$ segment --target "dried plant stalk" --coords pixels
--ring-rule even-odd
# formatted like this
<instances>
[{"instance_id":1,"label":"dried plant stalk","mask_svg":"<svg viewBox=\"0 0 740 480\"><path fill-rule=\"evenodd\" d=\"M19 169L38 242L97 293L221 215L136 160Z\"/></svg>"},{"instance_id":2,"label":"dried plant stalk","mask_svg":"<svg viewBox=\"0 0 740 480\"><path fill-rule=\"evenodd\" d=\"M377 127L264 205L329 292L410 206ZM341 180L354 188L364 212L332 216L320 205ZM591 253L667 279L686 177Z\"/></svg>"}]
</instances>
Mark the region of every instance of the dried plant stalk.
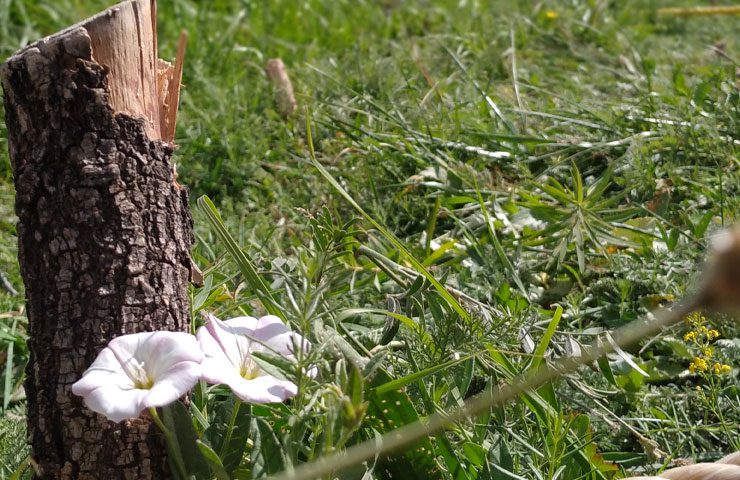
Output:
<instances>
[{"instance_id":1,"label":"dried plant stalk","mask_svg":"<svg viewBox=\"0 0 740 480\"><path fill-rule=\"evenodd\" d=\"M709 6L685 8L662 8L657 11L658 15L690 17L697 16L726 15L735 15L740 14L740 5L736 6Z\"/></svg>"},{"instance_id":2,"label":"dried plant stalk","mask_svg":"<svg viewBox=\"0 0 740 480\"><path fill-rule=\"evenodd\" d=\"M297 108L297 104L294 93L293 87L285 65L281 59L277 58L268 60L265 69L268 78L275 88L276 100L276 106L280 114L284 117L288 117L292 115Z\"/></svg>"}]
</instances>

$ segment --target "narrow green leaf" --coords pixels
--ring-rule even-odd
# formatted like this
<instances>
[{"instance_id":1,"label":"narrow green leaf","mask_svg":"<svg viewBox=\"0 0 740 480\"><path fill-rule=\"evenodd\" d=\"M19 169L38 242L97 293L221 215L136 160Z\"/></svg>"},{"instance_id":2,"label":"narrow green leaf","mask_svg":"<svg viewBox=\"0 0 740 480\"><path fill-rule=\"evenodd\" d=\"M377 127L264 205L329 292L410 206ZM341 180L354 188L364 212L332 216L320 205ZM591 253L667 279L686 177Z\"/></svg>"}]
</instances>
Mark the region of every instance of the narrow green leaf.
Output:
<instances>
[{"instance_id":1,"label":"narrow green leaf","mask_svg":"<svg viewBox=\"0 0 740 480\"><path fill-rule=\"evenodd\" d=\"M572 163L572 174L574 183L576 198L578 203L582 204L584 200L584 192L582 178L581 174L575 163Z\"/></svg>"},{"instance_id":2,"label":"narrow green leaf","mask_svg":"<svg viewBox=\"0 0 740 480\"><path fill-rule=\"evenodd\" d=\"M374 388L375 394L381 394L400 389L401 388L422 378L466 361L475 357L475 354L471 354L457 359L453 359L443 363L424 369L380 385Z\"/></svg>"},{"instance_id":3,"label":"narrow green leaf","mask_svg":"<svg viewBox=\"0 0 740 480\"><path fill-rule=\"evenodd\" d=\"M484 201L482 195L476 184L476 190L479 204L485 220L494 249L499 259L508 273L514 281L525 299L529 298L527 290L520 278L517 271L506 254L497 236L493 222L490 217Z\"/></svg>"},{"instance_id":4,"label":"narrow green leaf","mask_svg":"<svg viewBox=\"0 0 740 480\"><path fill-rule=\"evenodd\" d=\"M465 442L462 447L463 452L468 460L478 467L483 466L486 458L486 452L484 448L478 444L471 442Z\"/></svg>"},{"instance_id":5,"label":"narrow green leaf","mask_svg":"<svg viewBox=\"0 0 740 480\"><path fill-rule=\"evenodd\" d=\"M212 476L219 480L230 480L229 476L215 451L205 443L197 439L196 444L200 453L208 463ZM206 478L210 478L208 477L196 477L197 479Z\"/></svg>"},{"instance_id":6,"label":"narrow green leaf","mask_svg":"<svg viewBox=\"0 0 740 480\"><path fill-rule=\"evenodd\" d=\"M457 376L457 386L462 395L465 395L469 388L472 381L475 369L475 358L471 358L465 362L463 366L463 371L461 375Z\"/></svg>"},{"instance_id":7,"label":"narrow green leaf","mask_svg":"<svg viewBox=\"0 0 740 480\"><path fill-rule=\"evenodd\" d=\"M617 383L608 360L607 356L601 356L597 361L598 366L600 370L608 382L612 385L617 386Z\"/></svg>"},{"instance_id":8,"label":"narrow green leaf","mask_svg":"<svg viewBox=\"0 0 740 480\"><path fill-rule=\"evenodd\" d=\"M295 364L290 360L285 357L270 352L260 351L255 351L250 354L260 368L267 373L282 380L287 380L291 377L291 373L295 370Z\"/></svg>"},{"instance_id":9,"label":"narrow green leaf","mask_svg":"<svg viewBox=\"0 0 740 480\"><path fill-rule=\"evenodd\" d=\"M201 410L196 406L194 402L191 402L190 406L190 410L192 413L193 417L200 425L203 430L209 429L210 423L205 416Z\"/></svg>"},{"instance_id":10,"label":"narrow green leaf","mask_svg":"<svg viewBox=\"0 0 740 480\"><path fill-rule=\"evenodd\" d=\"M423 260L422 265L427 267L433 264L443 256L448 251L454 248L457 244L457 240L451 240L441 245Z\"/></svg>"},{"instance_id":11,"label":"narrow green leaf","mask_svg":"<svg viewBox=\"0 0 740 480\"><path fill-rule=\"evenodd\" d=\"M187 472L197 478L205 478L209 473L208 466L196 445L197 437L193 424L191 415L188 412L180 400L162 408L162 421L167 428L173 435L176 444L171 447L178 449L186 468Z\"/></svg>"},{"instance_id":12,"label":"narrow green leaf","mask_svg":"<svg viewBox=\"0 0 740 480\"><path fill-rule=\"evenodd\" d=\"M403 293L403 297L406 298L412 296L422 288L425 282L425 277L421 275L418 275L411 286Z\"/></svg>"},{"instance_id":13,"label":"narrow green leaf","mask_svg":"<svg viewBox=\"0 0 740 480\"><path fill-rule=\"evenodd\" d=\"M375 374L377 369L381 367L384 361L388 355L388 350L383 349L379 351L373 355L364 367L362 373L363 378L367 379L371 379Z\"/></svg>"},{"instance_id":14,"label":"narrow green leaf","mask_svg":"<svg viewBox=\"0 0 740 480\"><path fill-rule=\"evenodd\" d=\"M7 411L13 391L13 370L14 350L15 340L8 341L5 362L4 384L3 391L3 412ZM13 337L17 324L17 320L14 320L10 332L10 336Z\"/></svg>"},{"instance_id":15,"label":"narrow green leaf","mask_svg":"<svg viewBox=\"0 0 740 480\"><path fill-rule=\"evenodd\" d=\"M199 290L192 303L192 308L193 312L197 312L203 308L211 293L212 286L213 282L213 275L208 275L205 279L203 287Z\"/></svg>"},{"instance_id":16,"label":"narrow green leaf","mask_svg":"<svg viewBox=\"0 0 740 480\"><path fill-rule=\"evenodd\" d=\"M251 417L250 406L241 402L230 395L226 400L218 404L215 417L211 423L211 427L205 431L204 436L208 443L218 449L220 453L219 457L225 471L230 475L239 467L249 438Z\"/></svg>"},{"instance_id":17,"label":"narrow green leaf","mask_svg":"<svg viewBox=\"0 0 740 480\"><path fill-rule=\"evenodd\" d=\"M223 242L225 247L229 253L234 259L242 274L250 286L258 295L266 310L271 314L284 319L284 315L272 295L272 293L259 275L253 262L248 256L238 245L227 229L217 209L209 197L204 195L199 198L197 202L198 206L205 215L207 220L217 237Z\"/></svg>"},{"instance_id":18,"label":"narrow green leaf","mask_svg":"<svg viewBox=\"0 0 740 480\"><path fill-rule=\"evenodd\" d=\"M389 374L380 368L372 385L377 388L371 388L368 392L368 408L365 422L366 426L381 433L390 431L419 420L419 416L412 401L406 393L396 390L378 393L377 386L391 382ZM436 459L436 454L441 452L436 451L430 440L425 438L403 452L393 456L379 465L379 470L388 472L389 478L401 478L411 480L424 480L432 478L442 478Z\"/></svg>"},{"instance_id":19,"label":"narrow green leaf","mask_svg":"<svg viewBox=\"0 0 740 480\"><path fill-rule=\"evenodd\" d=\"M598 180L587 189L587 195L592 201L598 199L604 192L610 184L610 181L614 171L614 167L615 163L610 163L608 167L601 175Z\"/></svg>"},{"instance_id":20,"label":"narrow green leaf","mask_svg":"<svg viewBox=\"0 0 740 480\"><path fill-rule=\"evenodd\" d=\"M532 371L536 370L544 359L544 355L557 328L563 313L563 308L557 304L555 312L549 323L547 328L542 338L536 348L535 347L534 356L530 368Z\"/></svg>"},{"instance_id":21,"label":"narrow green leaf","mask_svg":"<svg viewBox=\"0 0 740 480\"><path fill-rule=\"evenodd\" d=\"M346 393L350 398L353 405L356 406L360 405L364 400L364 384L361 371L353 364L349 365L350 370L348 378Z\"/></svg>"},{"instance_id":22,"label":"narrow green leaf","mask_svg":"<svg viewBox=\"0 0 740 480\"><path fill-rule=\"evenodd\" d=\"M392 317L398 320L412 332L420 336L425 345L433 345L432 339L426 331L424 331L418 323L412 319L402 314L380 309L357 308L343 310L336 316L336 322L340 323L346 319L364 314L377 314Z\"/></svg>"},{"instance_id":23,"label":"narrow green leaf","mask_svg":"<svg viewBox=\"0 0 740 480\"><path fill-rule=\"evenodd\" d=\"M251 429L254 446L251 461L254 466L253 473L254 478L258 478L279 472L285 469L286 460L284 457L283 448L271 427L264 419L254 416Z\"/></svg>"},{"instance_id":24,"label":"narrow green leaf","mask_svg":"<svg viewBox=\"0 0 740 480\"><path fill-rule=\"evenodd\" d=\"M392 232L382 225L366 212L325 168L315 157L311 132L310 115L306 115L307 137L311 162L320 173L341 196L385 237L386 237L408 262L412 265L415 270L429 280L429 281L440 294L467 324L471 321L469 314L447 289L417 260L405 246Z\"/></svg>"},{"instance_id":25,"label":"narrow green leaf","mask_svg":"<svg viewBox=\"0 0 740 480\"><path fill-rule=\"evenodd\" d=\"M10 480L19 480L23 478L27 478L24 475L30 466L31 457L29 454L26 458L25 457L7 479Z\"/></svg>"},{"instance_id":26,"label":"narrow green leaf","mask_svg":"<svg viewBox=\"0 0 740 480\"><path fill-rule=\"evenodd\" d=\"M458 453L458 451L444 434L436 436L436 446L438 456L441 456L445 464L446 469L454 480L471 480L476 478L475 473L475 469L471 467L474 463L468 456L470 468L466 468L466 462L462 461ZM465 455L467 458L467 451L465 451Z\"/></svg>"},{"instance_id":27,"label":"narrow green leaf","mask_svg":"<svg viewBox=\"0 0 740 480\"><path fill-rule=\"evenodd\" d=\"M496 473L500 474L500 476L494 477L499 479L520 480L527 480L526 478L515 474L512 472L500 466L495 464L491 464L492 469L494 469Z\"/></svg>"}]
</instances>

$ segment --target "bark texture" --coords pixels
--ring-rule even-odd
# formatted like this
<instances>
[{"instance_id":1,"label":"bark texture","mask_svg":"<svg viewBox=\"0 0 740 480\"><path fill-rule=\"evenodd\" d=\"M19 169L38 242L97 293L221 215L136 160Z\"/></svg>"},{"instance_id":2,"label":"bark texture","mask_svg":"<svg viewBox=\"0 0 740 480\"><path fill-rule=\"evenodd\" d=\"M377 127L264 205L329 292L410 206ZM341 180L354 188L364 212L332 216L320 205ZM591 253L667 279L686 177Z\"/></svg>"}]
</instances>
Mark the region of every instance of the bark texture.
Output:
<instances>
[{"instance_id":1,"label":"bark texture","mask_svg":"<svg viewBox=\"0 0 740 480\"><path fill-rule=\"evenodd\" d=\"M19 259L27 297L31 357L27 370L28 426L37 479L160 479L169 477L163 440L148 417L115 424L89 410L69 390L110 339L121 334L155 330L187 331L190 323L187 285L191 270L189 253L193 238L186 190L175 184L170 159L173 147L148 136L145 120L112 110L107 67L96 62L89 32L84 27L75 27L30 46L9 59L1 68L10 154L16 185L16 210L18 217Z\"/></svg>"}]
</instances>

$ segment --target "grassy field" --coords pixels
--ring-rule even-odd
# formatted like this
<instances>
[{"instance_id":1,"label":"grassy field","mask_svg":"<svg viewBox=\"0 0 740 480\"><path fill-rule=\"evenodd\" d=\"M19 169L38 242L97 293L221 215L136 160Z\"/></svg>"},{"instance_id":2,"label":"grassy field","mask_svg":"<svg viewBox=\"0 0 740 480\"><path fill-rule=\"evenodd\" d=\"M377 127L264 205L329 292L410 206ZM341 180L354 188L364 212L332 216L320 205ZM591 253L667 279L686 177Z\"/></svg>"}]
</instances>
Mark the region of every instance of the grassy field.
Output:
<instances>
[{"instance_id":1,"label":"grassy field","mask_svg":"<svg viewBox=\"0 0 740 480\"><path fill-rule=\"evenodd\" d=\"M159 5L160 55L171 59L181 27L190 33L175 153L180 182L191 187L198 240L194 256L206 274L206 287L193 291L193 311L209 310L223 317L264 313L264 295L247 282L195 199L207 194L217 206L228 229L255 264L284 314L316 347L321 373L290 405L251 408L255 436L234 476L254 479L318 457L439 411L449 410L476 393L536 367L540 359L574 355L606 329L613 329L686 295L698 277L711 234L738 221L740 178L740 24L737 16L677 18L656 15L657 2L645 0L491 1L463 0L412 1L162 0ZM735 317L708 315L677 327L484 416L455 426L393 459L357 469L344 478L556 479L621 478L627 472L656 472L680 459L713 460L740 447L740 338ZM0 419L0 479L8 477L25 457L21 373L26 359L22 287L15 256L13 189L4 125L0 124L0 269L21 294L0 293L0 353L3 407ZM6 57L30 41L52 33L109 5L100 0L0 0L0 56ZM264 73L266 60L279 56L288 66L301 110L285 120L276 111L273 90ZM349 381L359 373L368 412L348 419L341 403ZM316 158L328 175L311 164L306 125L310 123ZM447 289L444 294L423 277L431 272ZM705 2L676 0L669 6L697 6ZM701 326L720 336L703 342Z\"/></svg>"}]
</instances>

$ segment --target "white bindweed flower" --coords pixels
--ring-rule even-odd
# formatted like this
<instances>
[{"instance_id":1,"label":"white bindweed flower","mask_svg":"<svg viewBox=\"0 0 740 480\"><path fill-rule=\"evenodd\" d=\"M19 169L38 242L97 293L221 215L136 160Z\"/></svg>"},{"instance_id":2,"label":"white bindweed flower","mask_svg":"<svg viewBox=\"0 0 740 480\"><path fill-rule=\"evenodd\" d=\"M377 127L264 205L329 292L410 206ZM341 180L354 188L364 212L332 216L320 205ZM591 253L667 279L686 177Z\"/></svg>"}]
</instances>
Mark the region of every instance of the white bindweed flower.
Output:
<instances>
[{"instance_id":1,"label":"white bindweed flower","mask_svg":"<svg viewBox=\"0 0 740 480\"><path fill-rule=\"evenodd\" d=\"M289 331L287 327L278 317L270 315L259 319L244 316L222 321L207 313L208 323L199 329L196 335L205 356L203 363L203 379L210 383L227 385L243 401L253 403L280 402L295 395L298 388L293 382L279 379L262 370L252 356L252 352L265 352L280 355L291 360L295 360L295 348L307 350L309 346L308 342L299 334Z\"/></svg>"},{"instance_id":2,"label":"white bindweed flower","mask_svg":"<svg viewBox=\"0 0 740 480\"><path fill-rule=\"evenodd\" d=\"M194 386L201 376L201 362L204 358L196 339L190 333L158 331L125 335L115 338L101 352L79 381L72 385L72 393L83 397L87 407L115 422L137 417L145 408L164 406L178 399Z\"/></svg>"}]
</instances>

